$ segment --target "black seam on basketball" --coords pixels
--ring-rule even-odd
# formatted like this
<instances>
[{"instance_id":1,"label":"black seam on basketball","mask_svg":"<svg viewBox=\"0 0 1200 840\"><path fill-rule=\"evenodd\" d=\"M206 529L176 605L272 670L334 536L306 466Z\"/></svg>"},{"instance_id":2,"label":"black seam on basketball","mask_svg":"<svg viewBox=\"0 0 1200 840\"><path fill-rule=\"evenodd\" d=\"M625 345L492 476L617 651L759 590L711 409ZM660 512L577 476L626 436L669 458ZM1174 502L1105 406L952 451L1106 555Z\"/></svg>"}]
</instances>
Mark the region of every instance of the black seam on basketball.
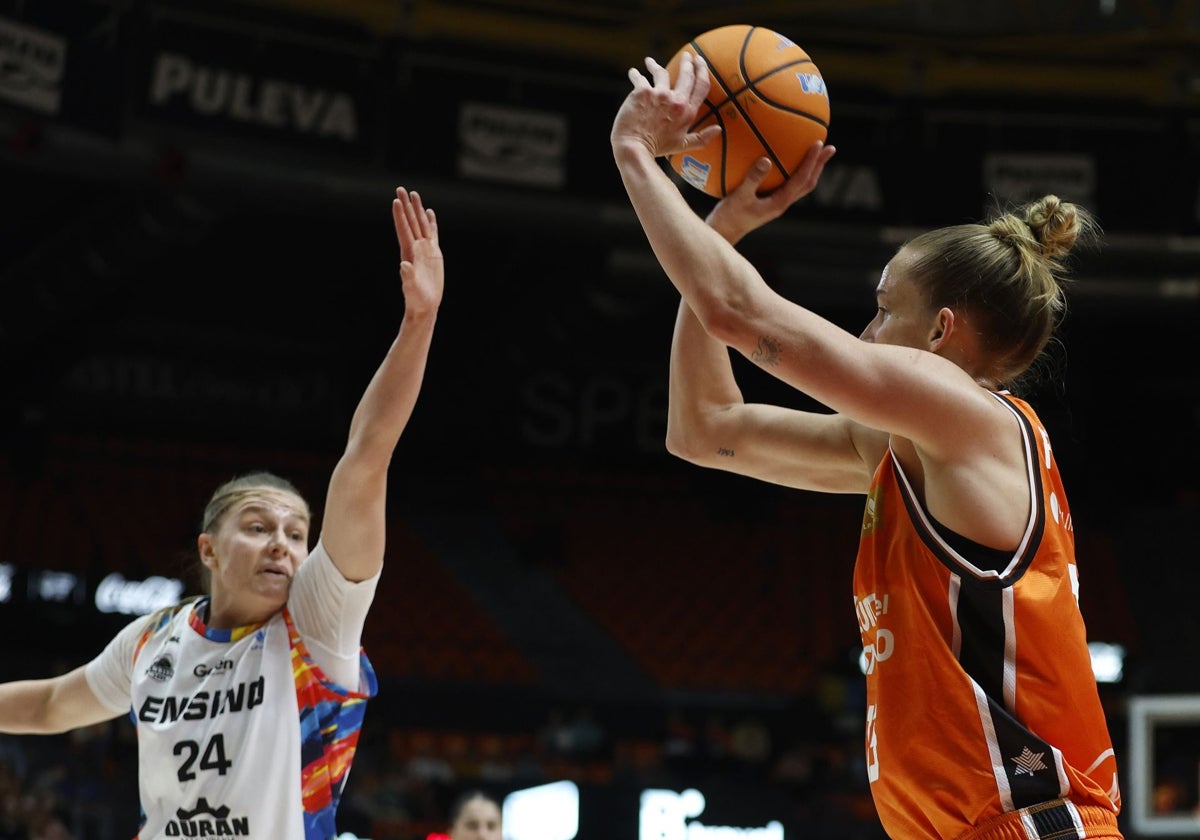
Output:
<instances>
[{"instance_id":1,"label":"black seam on basketball","mask_svg":"<svg viewBox=\"0 0 1200 840\"><path fill-rule=\"evenodd\" d=\"M691 48L696 50L696 55L703 59L709 75L725 94L725 99L720 102L713 102L706 96L703 101L709 108L707 113L698 114L687 131L696 131L702 122L711 116L716 123L721 126L721 155L720 159L721 175L720 191L722 199L730 192L726 183L726 165L730 148L730 141L725 131L725 119L720 112L727 102L733 102L737 108L737 98L746 88L734 92L709 60L703 48L695 41L691 41Z\"/></svg>"},{"instance_id":2,"label":"black seam on basketball","mask_svg":"<svg viewBox=\"0 0 1200 840\"><path fill-rule=\"evenodd\" d=\"M722 197L728 194L726 183L726 168L728 145L728 141L723 117L719 111L714 111L710 114L714 119L715 123L720 125L722 129L720 137L721 146L720 157L720 169L721 179L720 188ZM687 155L687 151L680 151L671 156L671 161L680 160ZM690 130L693 131L699 125L700 119Z\"/></svg>"},{"instance_id":3,"label":"black seam on basketball","mask_svg":"<svg viewBox=\"0 0 1200 840\"><path fill-rule=\"evenodd\" d=\"M742 91L733 92L725 80L713 67L706 56L705 52L694 39L690 44L695 50L698 57L704 58L705 64L709 71L710 76L726 94L726 99L719 103L715 103L706 98L706 103L710 106L712 114L719 114L719 110L729 101L739 95ZM707 118L707 114L695 121L689 130L694 131L699 124Z\"/></svg>"},{"instance_id":4,"label":"black seam on basketball","mask_svg":"<svg viewBox=\"0 0 1200 840\"><path fill-rule=\"evenodd\" d=\"M720 125L722 129L720 137L720 184L721 198L728 194L727 179L727 157L729 145L725 122L723 117L719 111L714 111L713 116L716 123Z\"/></svg>"},{"instance_id":5,"label":"black seam on basketball","mask_svg":"<svg viewBox=\"0 0 1200 840\"><path fill-rule=\"evenodd\" d=\"M752 120L747 112L740 104L737 97L752 87L749 83L735 94L731 94L729 88L719 76L710 70L710 75L718 79L722 88L728 95L728 100L741 115L746 126L751 130L774 165L786 178L791 175L784 166ZM744 37L742 46L739 51L738 65L743 78L748 78L745 65L745 52L750 41L751 36L758 27L751 26ZM721 187L723 195L727 194L725 157L727 149L723 128L722 135ZM719 110L713 112L719 114Z\"/></svg>"}]
</instances>

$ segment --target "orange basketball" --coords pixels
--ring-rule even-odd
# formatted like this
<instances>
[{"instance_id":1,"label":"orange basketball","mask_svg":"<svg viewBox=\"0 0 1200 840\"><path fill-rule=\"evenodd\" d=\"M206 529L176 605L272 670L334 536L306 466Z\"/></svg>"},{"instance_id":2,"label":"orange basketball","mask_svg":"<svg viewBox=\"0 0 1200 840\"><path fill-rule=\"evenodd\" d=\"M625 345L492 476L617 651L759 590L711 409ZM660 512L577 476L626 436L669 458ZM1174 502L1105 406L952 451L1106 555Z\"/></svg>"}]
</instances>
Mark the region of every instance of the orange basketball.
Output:
<instances>
[{"instance_id":1,"label":"orange basketball","mask_svg":"<svg viewBox=\"0 0 1200 840\"><path fill-rule=\"evenodd\" d=\"M750 25L729 25L709 30L684 45L666 65L674 81L681 57L686 50L702 58L710 70L711 88L692 128L697 131L715 122L723 127L721 135L705 147L668 156L670 165L687 183L713 197L723 197L740 184L756 159L767 155L774 165L758 190L765 193L781 185L796 169L813 143L827 138L831 107L823 77L809 55L794 42L772 30Z\"/></svg>"}]
</instances>

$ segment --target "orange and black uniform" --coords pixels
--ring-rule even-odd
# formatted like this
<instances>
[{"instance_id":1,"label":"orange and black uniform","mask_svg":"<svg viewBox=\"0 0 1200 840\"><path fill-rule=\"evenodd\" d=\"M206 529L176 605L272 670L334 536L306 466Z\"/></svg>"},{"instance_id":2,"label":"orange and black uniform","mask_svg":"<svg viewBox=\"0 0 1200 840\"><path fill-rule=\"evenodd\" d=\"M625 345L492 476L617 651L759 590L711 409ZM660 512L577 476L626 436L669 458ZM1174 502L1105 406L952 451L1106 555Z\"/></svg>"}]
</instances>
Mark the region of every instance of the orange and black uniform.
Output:
<instances>
[{"instance_id":1,"label":"orange and black uniform","mask_svg":"<svg viewBox=\"0 0 1200 840\"><path fill-rule=\"evenodd\" d=\"M1120 838L1115 817L1121 807L1116 762L1090 661L1083 620L1077 605L1078 583L1070 512L1047 434L1029 405L1009 394L995 395L1014 413L1024 434L1032 508L1023 539L1015 552L999 551L971 542L939 525L926 513L890 449L877 469L868 496L854 579L854 600L865 652L867 688L867 761L873 795L884 829L896 840Z\"/></svg>"}]
</instances>

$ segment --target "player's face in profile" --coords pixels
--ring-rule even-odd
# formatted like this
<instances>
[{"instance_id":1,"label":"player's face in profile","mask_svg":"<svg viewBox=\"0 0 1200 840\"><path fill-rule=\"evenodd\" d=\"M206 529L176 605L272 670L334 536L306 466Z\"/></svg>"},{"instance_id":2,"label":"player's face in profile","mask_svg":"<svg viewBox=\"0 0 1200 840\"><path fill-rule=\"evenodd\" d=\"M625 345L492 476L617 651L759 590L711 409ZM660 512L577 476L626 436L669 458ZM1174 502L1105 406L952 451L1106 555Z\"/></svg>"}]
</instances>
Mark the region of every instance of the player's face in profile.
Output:
<instances>
[{"instance_id":1,"label":"player's face in profile","mask_svg":"<svg viewBox=\"0 0 1200 840\"><path fill-rule=\"evenodd\" d=\"M929 349L929 341L932 335L935 314L927 304L921 289L911 278L910 270L914 255L903 247L885 267L876 289L877 308L875 316L860 336L862 340L873 343Z\"/></svg>"},{"instance_id":2,"label":"player's face in profile","mask_svg":"<svg viewBox=\"0 0 1200 840\"><path fill-rule=\"evenodd\" d=\"M265 489L247 495L227 511L212 541L211 558L205 562L212 568L213 589L231 595L252 594L282 605L286 600L293 576L308 552L309 521L304 502L293 494L273 489Z\"/></svg>"},{"instance_id":3,"label":"player's face in profile","mask_svg":"<svg viewBox=\"0 0 1200 840\"><path fill-rule=\"evenodd\" d=\"M450 835L453 840L501 840L501 815L496 804L481 798L476 798L467 802L451 829Z\"/></svg>"}]
</instances>

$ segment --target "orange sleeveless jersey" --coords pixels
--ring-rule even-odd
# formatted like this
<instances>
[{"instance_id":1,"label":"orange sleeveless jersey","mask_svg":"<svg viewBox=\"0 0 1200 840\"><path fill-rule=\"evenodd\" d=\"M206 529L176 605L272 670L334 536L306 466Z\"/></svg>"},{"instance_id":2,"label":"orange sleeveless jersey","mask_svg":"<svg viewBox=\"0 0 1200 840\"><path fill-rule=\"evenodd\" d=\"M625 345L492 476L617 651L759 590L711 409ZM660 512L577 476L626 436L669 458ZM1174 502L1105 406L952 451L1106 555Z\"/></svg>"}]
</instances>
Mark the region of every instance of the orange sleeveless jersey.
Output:
<instances>
[{"instance_id":1,"label":"orange sleeveless jersey","mask_svg":"<svg viewBox=\"0 0 1200 840\"><path fill-rule=\"evenodd\" d=\"M1078 804L1120 810L1116 763L1086 644L1085 626L1077 604L1078 585L1070 514L1047 434L1030 406L1010 395L997 396L1019 419L1025 442L1032 509L1022 543L1012 555L972 544L942 528L925 513L890 449L876 471L868 496L854 579L854 601L864 646L867 688L866 753L872 792L883 827L893 839L955 838L995 815L1061 797Z\"/></svg>"}]
</instances>

